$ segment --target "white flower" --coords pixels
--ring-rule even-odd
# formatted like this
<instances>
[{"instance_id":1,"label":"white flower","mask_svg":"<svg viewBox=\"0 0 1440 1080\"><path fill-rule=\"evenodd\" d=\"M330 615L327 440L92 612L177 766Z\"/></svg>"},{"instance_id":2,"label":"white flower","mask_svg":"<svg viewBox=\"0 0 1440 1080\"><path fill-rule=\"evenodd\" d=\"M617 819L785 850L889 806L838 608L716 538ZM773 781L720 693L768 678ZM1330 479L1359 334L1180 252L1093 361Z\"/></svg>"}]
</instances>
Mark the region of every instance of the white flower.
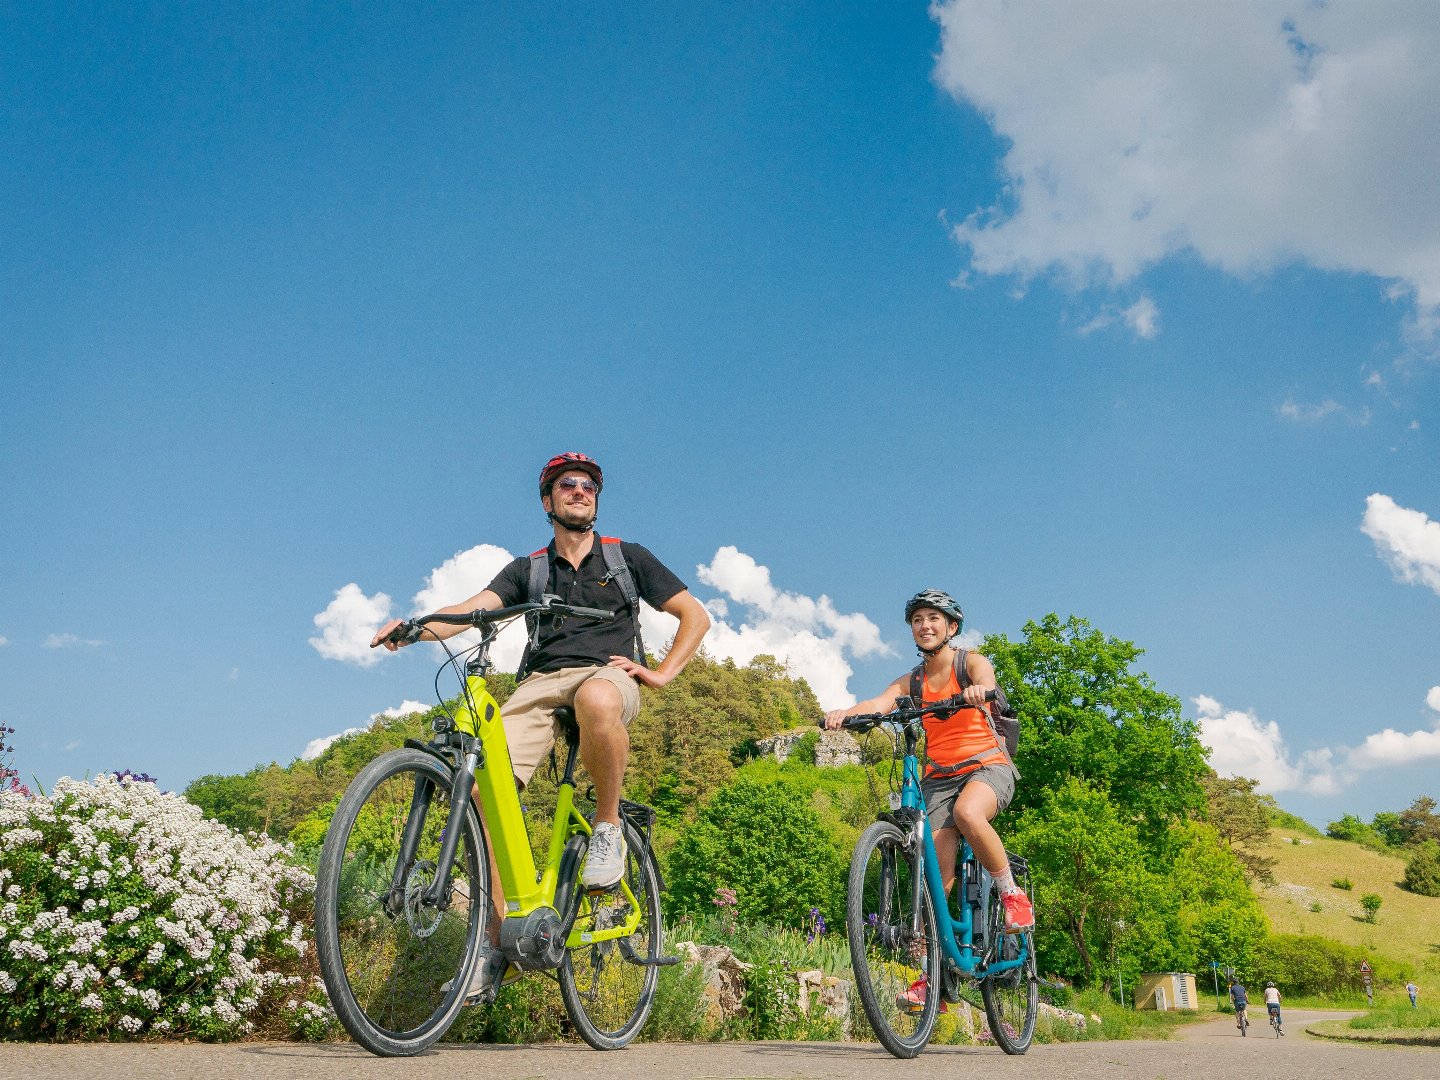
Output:
<instances>
[{"instance_id":1,"label":"white flower","mask_svg":"<svg viewBox=\"0 0 1440 1080\"><path fill-rule=\"evenodd\" d=\"M98 994L92 992L83 997L80 1002L81 1007L87 1009L97 1011L104 1007L102 1000Z\"/></svg>"}]
</instances>

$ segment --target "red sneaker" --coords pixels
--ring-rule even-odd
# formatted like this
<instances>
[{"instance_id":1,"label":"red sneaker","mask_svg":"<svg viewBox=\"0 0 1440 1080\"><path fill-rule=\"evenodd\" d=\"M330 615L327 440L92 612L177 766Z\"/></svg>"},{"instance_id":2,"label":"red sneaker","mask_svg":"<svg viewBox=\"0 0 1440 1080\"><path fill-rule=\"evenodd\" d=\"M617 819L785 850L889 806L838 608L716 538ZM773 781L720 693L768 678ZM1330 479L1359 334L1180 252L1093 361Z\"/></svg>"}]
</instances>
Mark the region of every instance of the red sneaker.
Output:
<instances>
[{"instance_id":1,"label":"red sneaker","mask_svg":"<svg viewBox=\"0 0 1440 1080\"><path fill-rule=\"evenodd\" d=\"M927 999L928 989L927 978L923 976L912 983L910 987L896 997L896 1004L898 1008L907 1013L914 1015L923 1011ZM947 1004L942 1000L939 1005L939 1013L945 1013L948 1008Z\"/></svg>"},{"instance_id":2,"label":"red sneaker","mask_svg":"<svg viewBox=\"0 0 1440 1080\"><path fill-rule=\"evenodd\" d=\"M1017 933L1032 930L1035 924L1033 906L1029 897L1021 890L1001 896L1001 902L1006 916L1005 933Z\"/></svg>"}]
</instances>

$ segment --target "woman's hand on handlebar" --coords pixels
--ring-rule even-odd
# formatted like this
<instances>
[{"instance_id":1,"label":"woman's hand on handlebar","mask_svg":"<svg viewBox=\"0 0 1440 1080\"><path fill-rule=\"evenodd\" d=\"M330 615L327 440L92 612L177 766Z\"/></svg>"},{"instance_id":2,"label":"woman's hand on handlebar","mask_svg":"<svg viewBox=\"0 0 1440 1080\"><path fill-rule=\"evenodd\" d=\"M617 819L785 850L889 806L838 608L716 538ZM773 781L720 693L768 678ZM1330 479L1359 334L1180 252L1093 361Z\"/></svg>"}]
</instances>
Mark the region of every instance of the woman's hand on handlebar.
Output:
<instances>
[{"instance_id":1,"label":"woman's hand on handlebar","mask_svg":"<svg viewBox=\"0 0 1440 1080\"><path fill-rule=\"evenodd\" d=\"M848 714L848 710L844 709L830 710L824 716L822 725L825 730L838 730L842 725L844 720Z\"/></svg>"},{"instance_id":2,"label":"woman's hand on handlebar","mask_svg":"<svg viewBox=\"0 0 1440 1080\"><path fill-rule=\"evenodd\" d=\"M964 688L960 696L966 704L974 706L982 706L988 702L995 700L996 687L977 684L972 684Z\"/></svg>"}]
</instances>

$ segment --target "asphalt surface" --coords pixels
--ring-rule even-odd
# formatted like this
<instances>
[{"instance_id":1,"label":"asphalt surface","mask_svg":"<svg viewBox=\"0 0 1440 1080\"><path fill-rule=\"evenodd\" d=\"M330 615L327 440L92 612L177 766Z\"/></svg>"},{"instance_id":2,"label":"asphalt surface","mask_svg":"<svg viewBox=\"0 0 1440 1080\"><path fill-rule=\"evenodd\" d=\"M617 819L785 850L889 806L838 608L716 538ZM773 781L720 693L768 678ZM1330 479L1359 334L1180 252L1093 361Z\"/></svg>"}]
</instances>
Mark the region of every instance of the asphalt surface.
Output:
<instances>
[{"instance_id":1,"label":"asphalt surface","mask_svg":"<svg viewBox=\"0 0 1440 1080\"><path fill-rule=\"evenodd\" d=\"M853 1043L776 1043L636 1044L620 1052L600 1053L578 1045L508 1046L444 1046L416 1058L379 1059L352 1045L272 1044L0 1044L0 1078L7 1080L103 1080L128 1077L257 1080L276 1076L301 1080L430 1080L434 1078L634 1080L651 1077L715 1080L722 1078L836 1078L840 1080L925 1080L963 1076L1073 1080L1132 1078L1136 1080L1192 1080L1201 1075L1398 1080L1440 1076L1440 1049L1356 1046L1305 1037L1303 1023L1354 1014L1298 1012L1286 1016L1287 1037L1276 1040L1267 1025L1252 1027L1250 1037L1242 1039L1229 1018L1192 1025L1171 1041L1100 1042L1037 1046L1021 1058L1009 1058L995 1048L931 1047L910 1062L893 1059L877 1045Z\"/></svg>"}]
</instances>

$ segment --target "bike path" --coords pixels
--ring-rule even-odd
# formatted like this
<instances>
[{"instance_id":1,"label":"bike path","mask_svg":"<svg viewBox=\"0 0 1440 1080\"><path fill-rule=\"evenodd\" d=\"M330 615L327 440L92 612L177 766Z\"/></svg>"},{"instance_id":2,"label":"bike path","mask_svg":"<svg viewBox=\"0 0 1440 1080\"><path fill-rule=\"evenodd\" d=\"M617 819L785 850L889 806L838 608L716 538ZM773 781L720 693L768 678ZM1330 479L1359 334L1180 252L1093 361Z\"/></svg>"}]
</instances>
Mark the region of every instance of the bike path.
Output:
<instances>
[{"instance_id":1,"label":"bike path","mask_svg":"<svg viewBox=\"0 0 1440 1080\"><path fill-rule=\"evenodd\" d=\"M1249 1034L1242 1037L1231 1013L1185 1026L1176 1033L1179 1038L1208 1040L1229 1038L1250 1040L1261 1039L1277 1040L1263 1007L1258 1012L1253 1006L1249 1011ZM1303 1032L1305 1025L1323 1020L1347 1020L1362 1013L1359 1011L1282 1009L1282 1023L1285 1033L1282 1041L1300 1038L1308 1039L1313 1038Z\"/></svg>"},{"instance_id":2,"label":"bike path","mask_svg":"<svg viewBox=\"0 0 1440 1080\"><path fill-rule=\"evenodd\" d=\"M276 1044L0 1044L0 1080L109 1080L132 1077L161 1080L269 1080L444 1080L477 1075L489 1080L604 1080L756 1078L835 1080L954 1080L958 1076L1085 1080L1189 1080L1221 1070L1247 1076L1283 1076L1290 1080L1336 1079L1401 1080L1440 1075L1440 1050L1357 1046L1301 1037L1239 1038L1207 1035L1208 1022L1194 1026L1197 1033L1168 1041L1093 1042L1037 1046L1022 1057L1007 1057L992 1047L931 1047L909 1062L894 1059L874 1043L640 1043L618 1052L600 1053L582 1045L498 1046L444 1045L413 1059L379 1059L352 1045Z\"/></svg>"}]
</instances>

